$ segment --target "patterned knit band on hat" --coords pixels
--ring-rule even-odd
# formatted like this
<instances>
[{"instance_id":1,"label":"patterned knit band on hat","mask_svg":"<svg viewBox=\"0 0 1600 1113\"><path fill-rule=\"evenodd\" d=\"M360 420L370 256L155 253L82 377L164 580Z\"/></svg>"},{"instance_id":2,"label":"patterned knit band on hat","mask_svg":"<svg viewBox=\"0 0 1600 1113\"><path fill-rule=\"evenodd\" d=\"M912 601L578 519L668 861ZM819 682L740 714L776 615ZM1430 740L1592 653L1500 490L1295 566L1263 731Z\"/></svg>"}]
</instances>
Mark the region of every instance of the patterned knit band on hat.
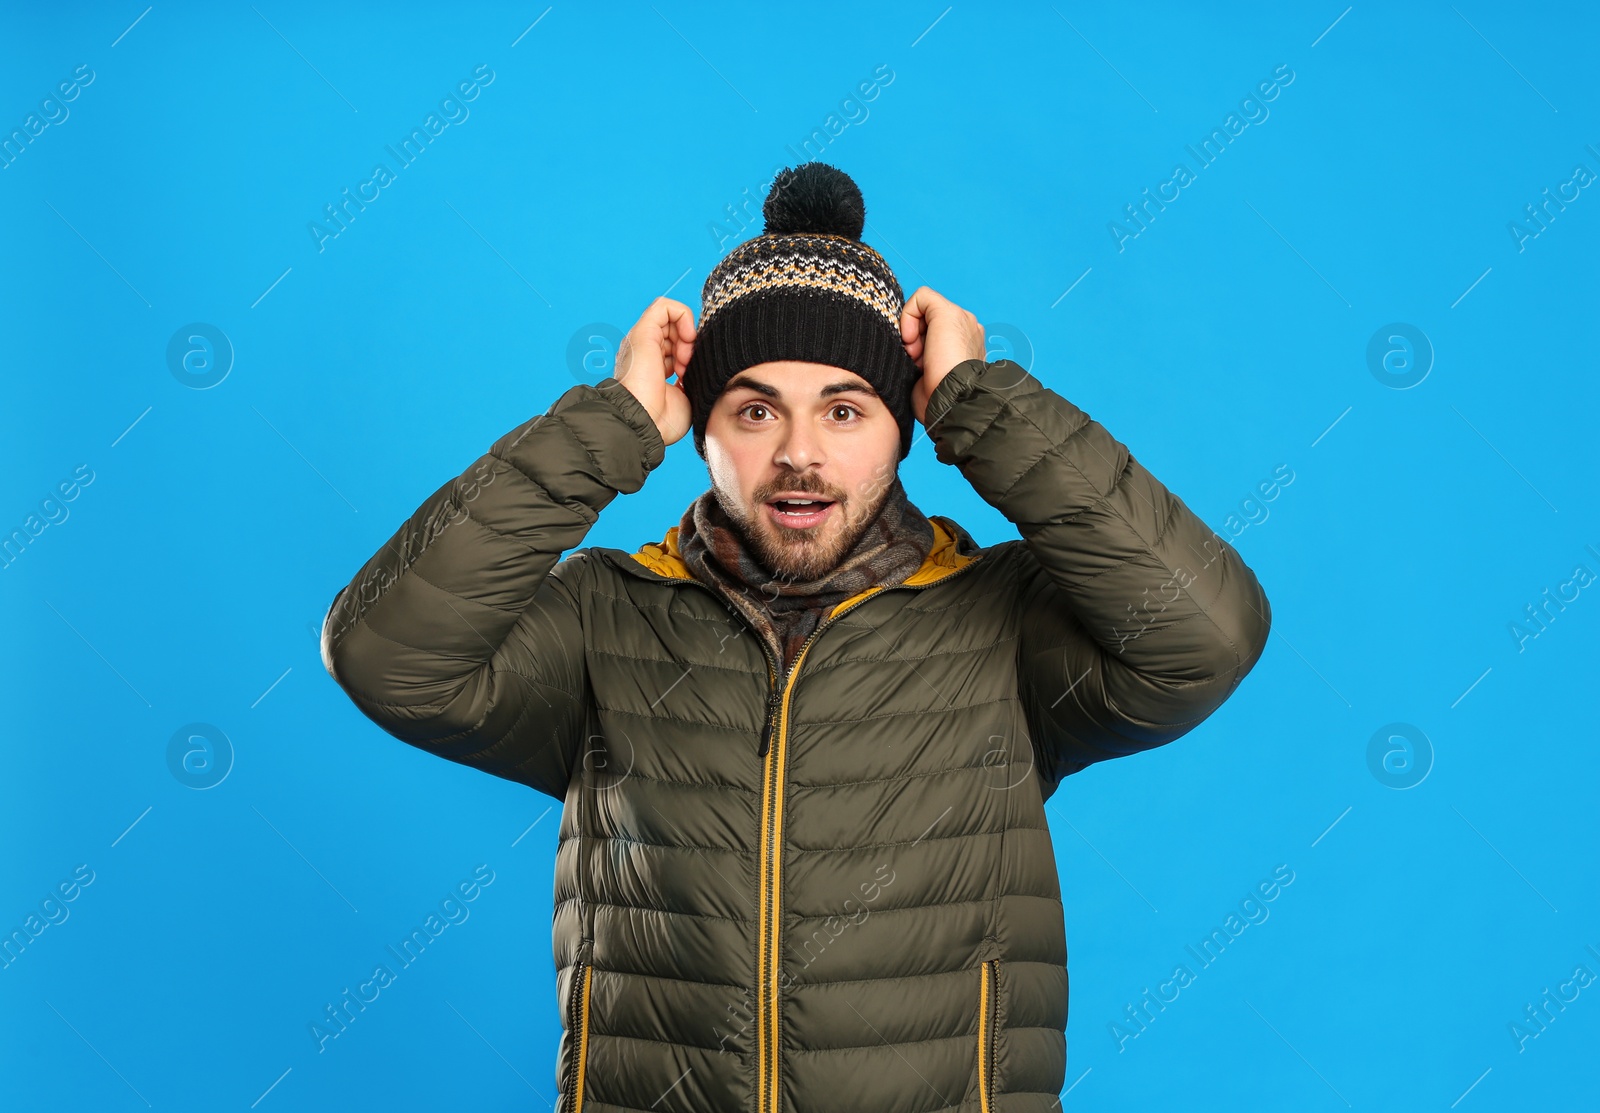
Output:
<instances>
[{"instance_id":1,"label":"patterned knit band on hat","mask_svg":"<svg viewBox=\"0 0 1600 1113\"><path fill-rule=\"evenodd\" d=\"M908 454L912 438L911 390L921 373L904 348L899 325L905 295L891 268L879 253L860 241L866 211L860 190L846 173L826 163L810 162L777 174L763 206L764 232L733 249L709 274L702 290L702 313L692 356L680 378L691 404L694 445L704 459L704 437L711 410L730 377L751 366L780 359L819 363L848 369L870 383L895 417L901 433L899 460Z\"/></svg>"}]
</instances>

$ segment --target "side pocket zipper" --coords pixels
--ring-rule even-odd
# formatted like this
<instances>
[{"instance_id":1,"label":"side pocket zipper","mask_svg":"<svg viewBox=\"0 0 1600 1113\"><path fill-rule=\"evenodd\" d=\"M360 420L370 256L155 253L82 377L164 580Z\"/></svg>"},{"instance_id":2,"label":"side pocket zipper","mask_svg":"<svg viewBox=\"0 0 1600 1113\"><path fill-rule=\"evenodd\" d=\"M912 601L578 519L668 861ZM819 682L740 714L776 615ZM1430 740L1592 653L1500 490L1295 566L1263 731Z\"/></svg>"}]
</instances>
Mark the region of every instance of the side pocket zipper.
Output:
<instances>
[{"instance_id":1,"label":"side pocket zipper","mask_svg":"<svg viewBox=\"0 0 1600 1113\"><path fill-rule=\"evenodd\" d=\"M575 1049L569 1064L569 1075L566 1089L568 1110L572 1113L581 1113L583 1102L589 1022L589 995L592 967L588 963L580 961L574 967L572 990L569 996L568 1031L574 1034Z\"/></svg>"},{"instance_id":2,"label":"side pocket zipper","mask_svg":"<svg viewBox=\"0 0 1600 1113\"><path fill-rule=\"evenodd\" d=\"M977 1057L980 1113L992 1113L994 1089L994 1056L997 1038L996 1028L997 1014L997 959L982 963L979 1013Z\"/></svg>"}]
</instances>

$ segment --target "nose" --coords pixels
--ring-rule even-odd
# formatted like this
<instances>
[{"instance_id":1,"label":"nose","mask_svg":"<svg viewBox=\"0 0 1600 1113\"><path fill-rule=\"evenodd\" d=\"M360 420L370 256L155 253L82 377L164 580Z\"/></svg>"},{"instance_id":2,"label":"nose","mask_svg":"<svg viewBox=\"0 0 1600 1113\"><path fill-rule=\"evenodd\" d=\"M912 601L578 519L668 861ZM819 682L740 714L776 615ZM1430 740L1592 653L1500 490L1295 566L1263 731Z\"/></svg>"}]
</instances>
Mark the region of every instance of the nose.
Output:
<instances>
[{"instance_id":1,"label":"nose","mask_svg":"<svg viewBox=\"0 0 1600 1113\"><path fill-rule=\"evenodd\" d=\"M804 421L791 421L785 423L782 435L775 449L774 463L791 469L796 472L803 472L808 468L822 466L826 461L825 450L819 433L811 422Z\"/></svg>"}]
</instances>

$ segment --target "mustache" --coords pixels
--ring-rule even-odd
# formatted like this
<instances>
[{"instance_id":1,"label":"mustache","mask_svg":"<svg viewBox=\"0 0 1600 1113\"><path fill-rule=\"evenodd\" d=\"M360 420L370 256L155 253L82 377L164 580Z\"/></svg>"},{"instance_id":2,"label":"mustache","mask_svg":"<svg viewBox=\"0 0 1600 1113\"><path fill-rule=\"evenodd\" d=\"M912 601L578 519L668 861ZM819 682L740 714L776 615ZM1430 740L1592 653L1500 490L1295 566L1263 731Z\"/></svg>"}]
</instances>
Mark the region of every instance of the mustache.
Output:
<instances>
[{"instance_id":1,"label":"mustache","mask_svg":"<svg viewBox=\"0 0 1600 1113\"><path fill-rule=\"evenodd\" d=\"M845 500L841 493L825 484L821 479L814 477L809 478L796 475L792 478L782 479L763 485L756 491L756 501L765 502L779 492L799 492L817 495L829 501L843 503Z\"/></svg>"}]
</instances>

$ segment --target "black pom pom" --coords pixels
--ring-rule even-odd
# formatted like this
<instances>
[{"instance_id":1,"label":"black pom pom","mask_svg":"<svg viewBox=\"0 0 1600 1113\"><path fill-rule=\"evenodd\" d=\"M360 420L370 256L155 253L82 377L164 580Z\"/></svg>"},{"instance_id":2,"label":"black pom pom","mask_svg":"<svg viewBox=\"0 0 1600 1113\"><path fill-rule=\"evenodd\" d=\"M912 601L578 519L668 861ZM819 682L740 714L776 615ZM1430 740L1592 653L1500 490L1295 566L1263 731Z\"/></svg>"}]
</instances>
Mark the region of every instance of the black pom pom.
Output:
<instances>
[{"instance_id":1,"label":"black pom pom","mask_svg":"<svg viewBox=\"0 0 1600 1113\"><path fill-rule=\"evenodd\" d=\"M859 241L865 222L864 200L855 182L845 172L825 163L809 162L792 169L787 168L779 172L763 205L764 234L789 234L818 233L835 234Z\"/></svg>"}]
</instances>

